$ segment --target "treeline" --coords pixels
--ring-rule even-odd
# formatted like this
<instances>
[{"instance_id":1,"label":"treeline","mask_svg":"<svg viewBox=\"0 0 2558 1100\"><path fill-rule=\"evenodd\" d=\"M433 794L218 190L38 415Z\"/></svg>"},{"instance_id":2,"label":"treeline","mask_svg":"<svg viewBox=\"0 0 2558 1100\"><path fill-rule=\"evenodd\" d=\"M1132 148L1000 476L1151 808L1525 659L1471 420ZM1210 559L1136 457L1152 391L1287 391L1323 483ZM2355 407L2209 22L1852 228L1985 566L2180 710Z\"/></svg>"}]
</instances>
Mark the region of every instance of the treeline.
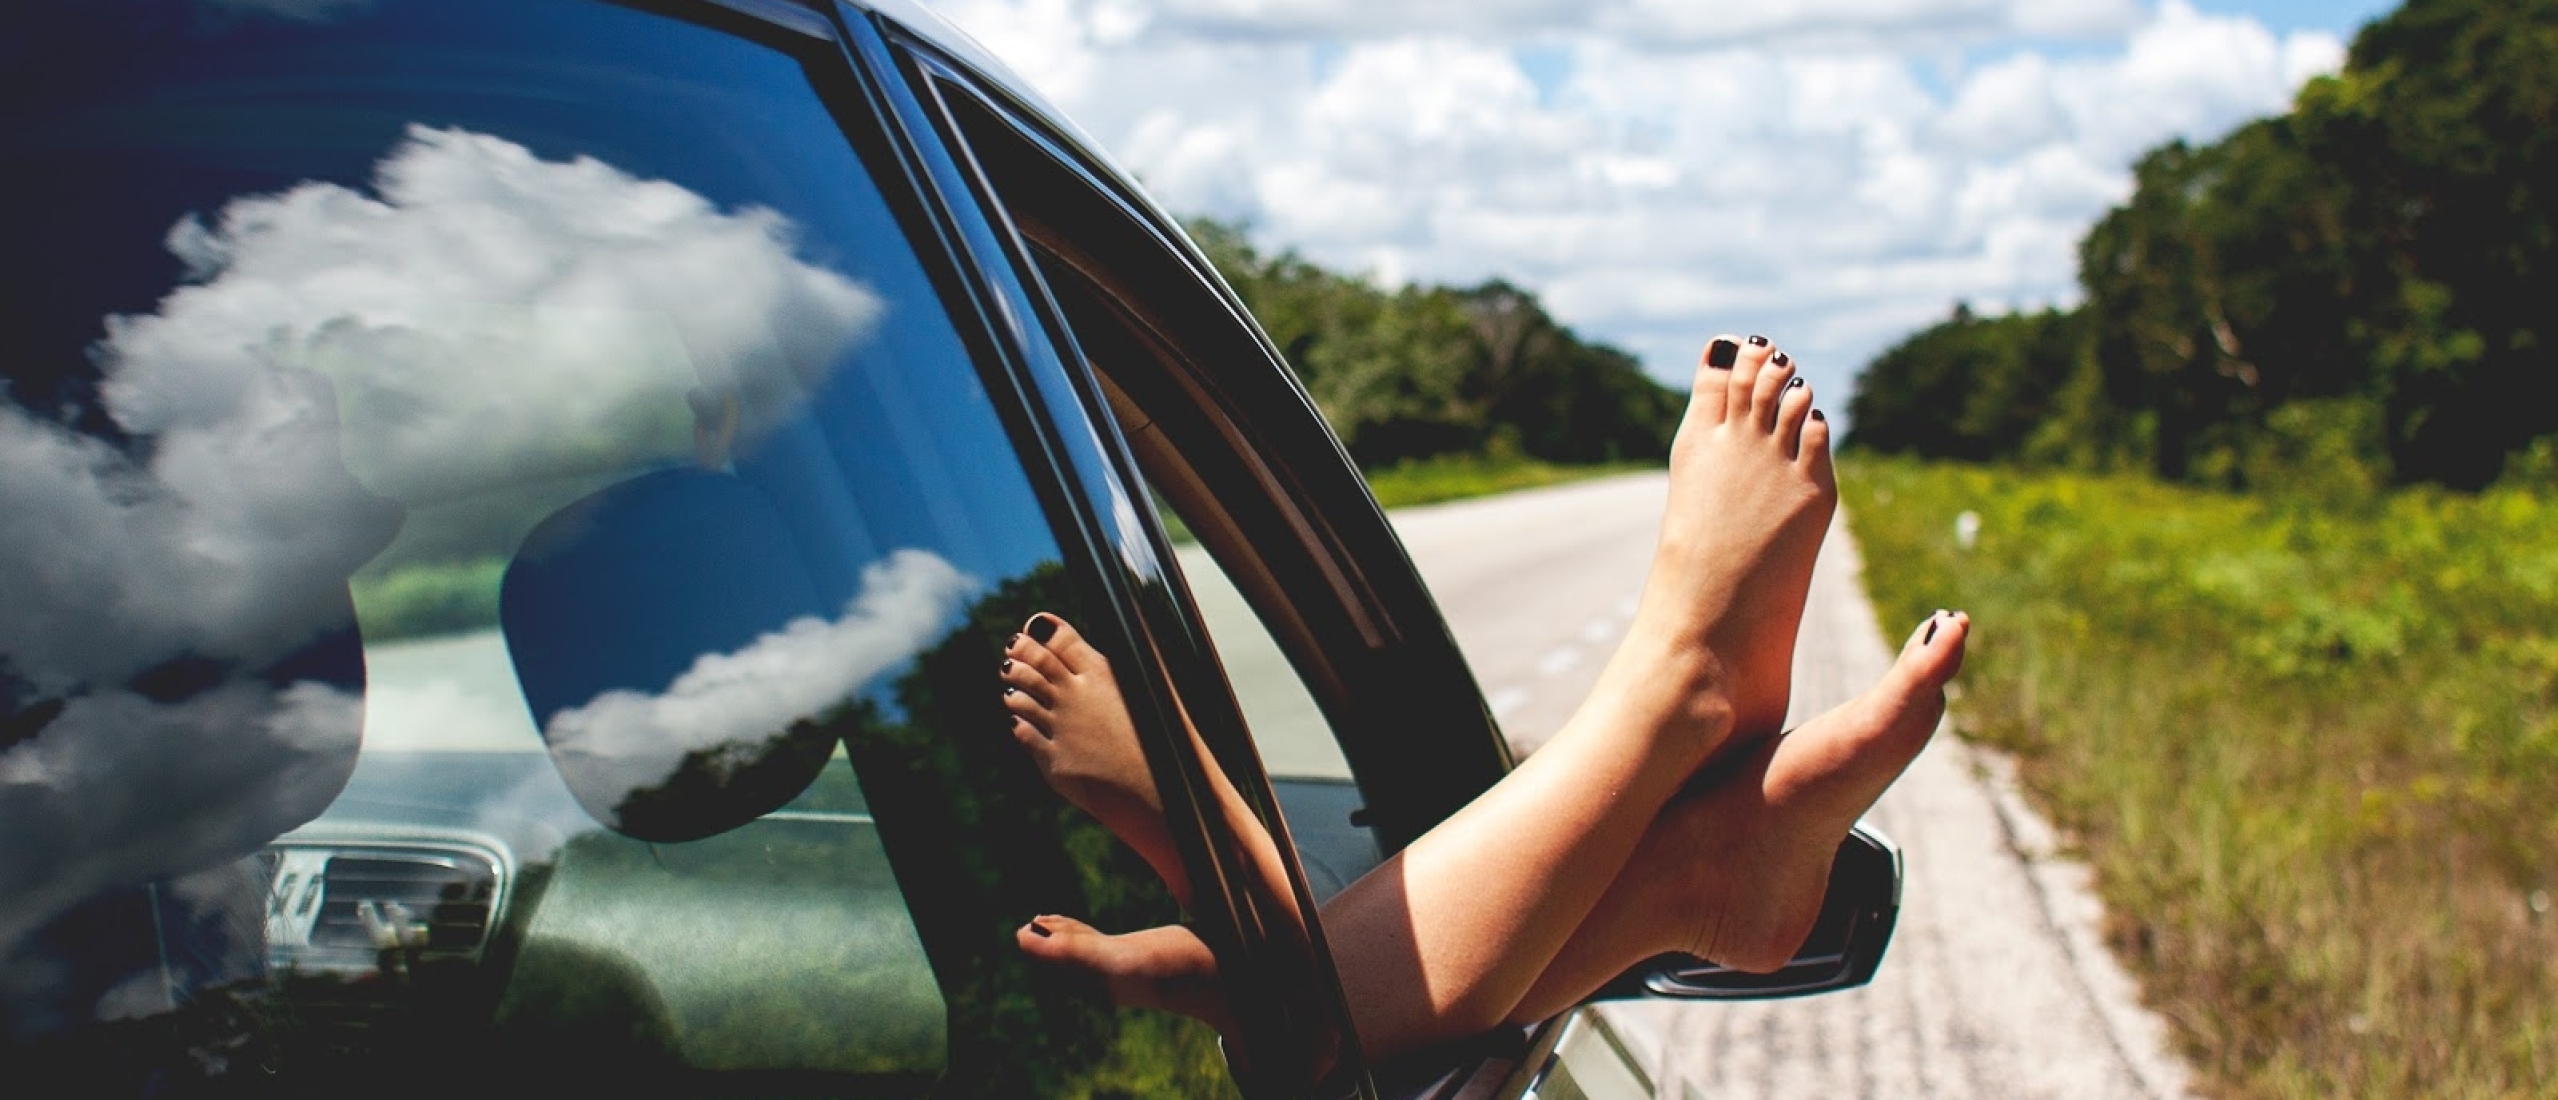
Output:
<instances>
[{"instance_id":1,"label":"treeline","mask_svg":"<svg viewBox=\"0 0 2558 1100\"><path fill-rule=\"evenodd\" d=\"M2287 479L2485 487L2522 453L2546 467L2558 445L2558 333L2558 0L2413 0L2359 32L2340 74L2306 84L2289 114L2258 121L2207 147L2170 142L2137 162L2135 194L2094 226L2079 245L2079 307L1990 317L1963 309L1887 351L1864 371L1850 407L1849 448L2088 470L2146 468L2169 480L2243 487Z\"/></svg>"},{"instance_id":2,"label":"treeline","mask_svg":"<svg viewBox=\"0 0 2558 1100\"><path fill-rule=\"evenodd\" d=\"M1390 290L1317 266L1291 251L1266 256L1249 245L1240 226L1195 220L1188 229L1271 336L1360 466L1372 469L1443 455L1519 456L1572 464L1664 458L1684 397L1651 379L1630 354L1583 340L1551 317L1531 293L1496 279L1473 287L1411 286Z\"/></svg>"}]
</instances>

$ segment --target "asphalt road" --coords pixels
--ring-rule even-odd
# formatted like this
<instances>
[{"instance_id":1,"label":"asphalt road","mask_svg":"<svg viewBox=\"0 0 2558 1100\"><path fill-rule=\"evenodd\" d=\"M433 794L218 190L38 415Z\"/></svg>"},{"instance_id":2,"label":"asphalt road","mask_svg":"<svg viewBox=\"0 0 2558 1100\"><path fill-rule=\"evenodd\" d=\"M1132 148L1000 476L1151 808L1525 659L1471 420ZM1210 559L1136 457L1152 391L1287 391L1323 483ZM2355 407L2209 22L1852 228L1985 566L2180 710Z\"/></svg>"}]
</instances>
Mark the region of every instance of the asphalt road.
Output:
<instances>
[{"instance_id":1,"label":"asphalt road","mask_svg":"<svg viewBox=\"0 0 2558 1100\"><path fill-rule=\"evenodd\" d=\"M1899 926L1876 982L1860 990L1753 1004L1629 1003L1606 1009L1650 1069L1661 1097L1703 1100L1766 1097L2181 1099L2189 1094L2185 1068L2166 1052L2163 1024L2139 1006L2133 986L2097 938L2102 909L2087 890L2085 870L2056 851L2054 835L2015 795L2000 758L1943 730L1866 819L1903 846L1908 876ZM1530 753L1576 706L1629 620L1660 518L1665 478L1644 474L1396 512L1395 522L1516 747ZM1888 645L1862 592L1859 560L1842 516L1821 555L1798 648L1793 723L1845 700L1878 678L1910 625L1892 624ZM1975 620L1975 640L1994 635L1998 624Z\"/></svg>"}]
</instances>

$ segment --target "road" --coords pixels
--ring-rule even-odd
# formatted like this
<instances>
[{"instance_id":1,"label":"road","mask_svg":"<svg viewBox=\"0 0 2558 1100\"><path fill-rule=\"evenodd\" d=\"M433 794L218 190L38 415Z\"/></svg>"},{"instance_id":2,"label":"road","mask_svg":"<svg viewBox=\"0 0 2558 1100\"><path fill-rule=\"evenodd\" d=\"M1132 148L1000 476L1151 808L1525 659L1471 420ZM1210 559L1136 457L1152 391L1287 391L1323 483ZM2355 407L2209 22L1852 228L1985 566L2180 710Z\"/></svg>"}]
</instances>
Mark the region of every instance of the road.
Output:
<instances>
[{"instance_id":1,"label":"road","mask_svg":"<svg viewBox=\"0 0 2558 1100\"><path fill-rule=\"evenodd\" d=\"M1794 1000L1742 1004L1630 1002L1606 1009L1652 1072L1660 1097L1703 1100L1768 1097L2013 1098L2182 1100L2190 1094L2185 1068L2166 1052L2164 1025L2138 1005L2133 985L2099 940L2100 911L2083 868L2057 851L2054 833L2017 798L2002 759L1943 730L1866 819L1904 847L1908 879L1898 929L1876 982L1863 989ZM1638 474L1487 499L1401 510L1393 518L1516 747L1530 753L1576 706L1629 620L1658 526L1666 482L1661 474ZM1907 627L1894 625L1889 646L1862 592L1857 554L1842 517L1822 550L1798 648L1792 723L1842 702L1881 675ZM1975 639L1995 635L1997 623L1975 621Z\"/></svg>"}]
</instances>

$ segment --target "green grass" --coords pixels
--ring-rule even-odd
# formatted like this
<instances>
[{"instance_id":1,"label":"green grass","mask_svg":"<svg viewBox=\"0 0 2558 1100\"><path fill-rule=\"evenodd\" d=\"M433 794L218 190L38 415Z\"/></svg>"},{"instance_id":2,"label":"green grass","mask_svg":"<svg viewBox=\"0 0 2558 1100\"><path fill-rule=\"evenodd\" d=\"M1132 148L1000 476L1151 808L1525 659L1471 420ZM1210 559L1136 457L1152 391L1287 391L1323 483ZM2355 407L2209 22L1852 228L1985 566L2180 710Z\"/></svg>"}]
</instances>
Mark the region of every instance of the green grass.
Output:
<instances>
[{"instance_id":1,"label":"green grass","mask_svg":"<svg viewBox=\"0 0 2558 1100\"><path fill-rule=\"evenodd\" d=\"M1394 508L1483 496L1656 467L1646 463L1563 465L1527 458L1460 454L1402 461L1394 466L1365 471L1365 478L1383 508Z\"/></svg>"},{"instance_id":2,"label":"green grass","mask_svg":"<svg viewBox=\"0 0 2558 1100\"><path fill-rule=\"evenodd\" d=\"M1937 606L1968 609L1976 625L1954 712L1964 734L2015 753L2028 788L2094 866L2110 912L2110 937L2217 1096L2254 1097L2546 1096L2558 1074L2558 648L2558 493L2514 489L2467 497L2422 492L2340 499L2242 497L2168 488L2139 479L2025 473L1854 457L1842 463L1845 506L1884 623L1913 622ZM1956 516L1967 509L1982 517L1975 547L1956 546Z\"/></svg>"}]
</instances>

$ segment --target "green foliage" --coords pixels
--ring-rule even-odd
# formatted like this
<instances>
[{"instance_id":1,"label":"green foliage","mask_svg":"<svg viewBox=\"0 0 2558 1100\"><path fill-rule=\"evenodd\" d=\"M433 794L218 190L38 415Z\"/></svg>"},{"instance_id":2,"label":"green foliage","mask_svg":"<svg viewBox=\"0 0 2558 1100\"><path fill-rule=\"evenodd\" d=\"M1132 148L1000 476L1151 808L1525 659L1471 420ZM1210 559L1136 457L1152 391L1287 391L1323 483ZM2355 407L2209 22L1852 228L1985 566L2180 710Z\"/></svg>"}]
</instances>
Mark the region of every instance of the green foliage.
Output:
<instances>
[{"instance_id":1,"label":"green foliage","mask_svg":"<svg viewBox=\"0 0 2558 1100\"><path fill-rule=\"evenodd\" d=\"M1886 623L1913 623L1937 606L1966 608L1977 624L1954 712L1963 733L2016 753L2026 785L2094 865L2111 914L2110 934L2219 1096L2536 1095L2558 1066L2558 656L2558 493L2508 484L2476 495L2421 489L2365 494L2348 510L2326 505L2332 485L2241 495L2166 486L2146 476L2043 473L1855 456L1843 462L1844 513L1863 551L1866 582ZM2285 425L2303 460L2342 444L2325 425ZM1957 515L1979 515L1978 539L1967 551L1953 536ZM2349 435L2379 419L2368 409L2328 419Z\"/></svg>"},{"instance_id":2,"label":"green foliage","mask_svg":"<svg viewBox=\"0 0 2558 1100\"><path fill-rule=\"evenodd\" d=\"M498 597L507 560L500 555L471 560L415 563L383 575L359 574L350 587L372 642L485 629L498 621Z\"/></svg>"},{"instance_id":3,"label":"green foliage","mask_svg":"<svg viewBox=\"0 0 2558 1100\"><path fill-rule=\"evenodd\" d=\"M2034 434L2063 407L2064 393L2084 355L2085 338L2078 315L2056 311L1981 319L1959 305L1950 320L1915 334L1884 353L1866 372L1850 402L1849 446L1893 453L1914 451L1975 461L2020 459L2049 447Z\"/></svg>"},{"instance_id":4,"label":"green foliage","mask_svg":"<svg viewBox=\"0 0 2558 1100\"><path fill-rule=\"evenodd\" d=\"M2558 295L2558 140L2546 123L2558 110L2558 0L2418 0L2364 28L2341 75L2311 81L2288 114L2255 122L2204 148L2171 141L2135 164L2135 193L2092 227L2079 246L2084 304L2062 317L1977 319L1964 312L1878 358L1860 382L1850 444L1875 451L1980 460L2023 459L2087 470L2145 467L2166 479L2241 488L2251 483L2262 450L2292 447L2302 423L2277 413L2295 402L2351 401L2378 414L2372 432L2356 435L2355 465L2398 484L2431 483L2473 491L2494 481L2510 457L2558 430L2558 403L2530 400L2557 367L2543 316Z\"/></svg>"},{"instance_id":5,"label":"green foliage","mask_svg":"<svg viewBox=\"0 0 2558 1100\"><path fill-rule=\"evenodd\" d=\"M1291 252L1266 257L1250 246L1239 226L1200 220L1189 231L1278 346L1353 457L1366 469L1437 455L1486 454L1503 445L1540 460L1575 463L1654 460L1665 457L1683 397L1649 378L1631 355L1583 340L1553 320L1531 293L1497 279L1475 287L1409 286L1390 290L1324 269Z\"/></svg>"}]
</instances>

